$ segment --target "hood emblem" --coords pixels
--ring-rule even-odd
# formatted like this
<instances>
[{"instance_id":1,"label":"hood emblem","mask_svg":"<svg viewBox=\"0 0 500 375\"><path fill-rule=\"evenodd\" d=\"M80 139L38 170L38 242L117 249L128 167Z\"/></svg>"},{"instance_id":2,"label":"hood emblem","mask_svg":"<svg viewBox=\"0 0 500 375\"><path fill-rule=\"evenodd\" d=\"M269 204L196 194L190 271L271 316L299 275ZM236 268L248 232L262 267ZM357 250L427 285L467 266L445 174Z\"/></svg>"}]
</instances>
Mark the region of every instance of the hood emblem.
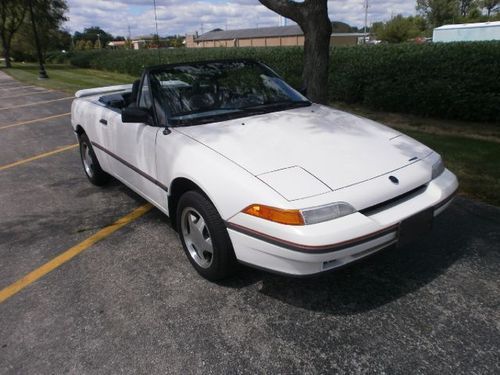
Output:
<instances>
[{"instance_id":1,"label":"hood emblem","mask_svg":"<svg viewBox=\"0 0 500 375\"><path fill-rule=\"evenodd\" d=\"M399 182L398 178L395 178L397 177L391 175L390 177L389 175L389 179L392 183L396 184L399 184Z\"/></svg>"}]
</instances>

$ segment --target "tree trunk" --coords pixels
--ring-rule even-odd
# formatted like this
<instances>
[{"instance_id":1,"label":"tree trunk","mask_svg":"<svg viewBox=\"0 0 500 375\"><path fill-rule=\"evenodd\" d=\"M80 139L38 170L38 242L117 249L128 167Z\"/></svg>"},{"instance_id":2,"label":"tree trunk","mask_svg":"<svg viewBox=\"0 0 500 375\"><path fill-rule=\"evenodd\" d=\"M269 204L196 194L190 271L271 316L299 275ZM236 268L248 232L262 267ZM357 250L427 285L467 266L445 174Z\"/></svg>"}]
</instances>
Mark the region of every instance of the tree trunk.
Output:
<instances>
[{"instance_id":1,"label":"tree trunk","mask_svg":"<svg viewBox=\"0 0 500 375\"><path fill-rule=\"evenodd\" d=\"M5 66L6 68L10 68L12 67L10 59L10 48L5 50L4 51L5 62Z\"/></svg>"},{"instance_id":2,"label":"tree trunk","mask_svg":"<svg viewBox=\"0 0 500 375\"><path fill-rule=\"evenodd\" d=\"M6 43L4 43L3 46L3 56L5 59L5 67L7 68L11 68L10 53L10 45L9 45Z\"/></svg>"},{"instance_id":3,"label":"tree trunk","mask_svg":"<svg viewBox=\"0 0 500 375\"><path fill-rule=\"evenodd\" d=\"M304 46L304 58L303 79L304 85L307 89L307 96L314 102L324 104L328 104L328 87L330 43L330 39L332 28L329 18L320 13L315 13L305 18L305 23L301 26L304 32L305 39Z\"/></svg>"},{"instance_id":4,"label":"tree trunk","mask_svg":"<svg viewBox=\"0 0 500 375\"><path fill-rule=\"evenodd\" d=\"M304 45L304 60L303 79L304 87L307 91L308 98L317 103L326 104L328 101L328 81L329 59L329 47L332 28L328 15L327 0L306 0L302 2L290 0L259 0L263 5L281 15L291 19L299 25L304 33L305 42Z\"/></svg>"}]
</instances>

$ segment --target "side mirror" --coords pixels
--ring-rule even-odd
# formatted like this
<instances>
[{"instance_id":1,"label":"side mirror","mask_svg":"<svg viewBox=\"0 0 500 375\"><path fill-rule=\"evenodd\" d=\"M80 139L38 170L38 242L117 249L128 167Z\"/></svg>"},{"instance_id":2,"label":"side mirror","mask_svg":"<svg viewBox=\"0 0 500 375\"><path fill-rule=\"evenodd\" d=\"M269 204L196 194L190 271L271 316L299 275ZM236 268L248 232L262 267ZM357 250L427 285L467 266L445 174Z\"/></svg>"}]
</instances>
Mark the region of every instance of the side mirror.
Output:
<instances>
[{"instance_id":1,"label":"side mirror","mask_svg":"<svg viewBox=\"0 0 500 375\"><path fill-rule=\"evenodd\" d=\"M151 117L150 113L146 109L135 107L129 107L122 109L122 123L140 123L151 124Z\"/></svg>"},{"instance_id":2,"label":"side mirror","mask_svg":"<svg viewBox=\"0 0 500 375\"><path fill-rule=\"evenodd\" d=\"M300 94L301 94L306 97L307 97L307 87L305 86L303 87L299 90Z\"/></svg>"}]
</instances>

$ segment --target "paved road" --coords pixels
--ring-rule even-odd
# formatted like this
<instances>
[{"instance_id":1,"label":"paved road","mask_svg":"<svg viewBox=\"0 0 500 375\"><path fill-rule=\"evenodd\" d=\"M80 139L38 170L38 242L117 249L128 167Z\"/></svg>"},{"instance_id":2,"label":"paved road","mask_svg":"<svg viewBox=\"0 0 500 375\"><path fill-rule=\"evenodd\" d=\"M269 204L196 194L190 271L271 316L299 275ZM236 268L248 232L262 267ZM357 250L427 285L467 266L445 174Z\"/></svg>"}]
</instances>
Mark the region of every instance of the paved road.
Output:
<instances>
[{"instance_id":1,"label":"paved road","mask_svg":"<svg viewBox=\"0 0 500 375\"><path fill-rule=\"evenodd\" d=\"M189 264L166 217L154 210L109 236L0 304L0 374L117 373L345 373L499 374L500 368L500 209L458 197L448 211L438 217L433 234L406 248L388 250L351 267L313 279L289 279L242 267L238 277L217 285L201 279ZM75 148L1 170L3 166L75 143L67 114L71 100L49 101L66 97L65 93L51 92L17 83L0 71L0 290L144 203L140 197L115 181L102 190L86 182ZM28 121L59 115L63 116L32 122Z\"/></svg>"}]
</instances>

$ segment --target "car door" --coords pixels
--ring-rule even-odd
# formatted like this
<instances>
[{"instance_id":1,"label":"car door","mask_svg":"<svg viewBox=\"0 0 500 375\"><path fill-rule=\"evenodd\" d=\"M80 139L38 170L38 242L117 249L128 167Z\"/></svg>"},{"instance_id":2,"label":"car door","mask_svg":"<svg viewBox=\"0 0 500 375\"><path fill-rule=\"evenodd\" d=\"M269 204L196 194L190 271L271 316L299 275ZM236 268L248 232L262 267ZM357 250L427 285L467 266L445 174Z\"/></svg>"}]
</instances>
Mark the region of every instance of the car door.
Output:
<instances>
[{"instance_id":1,"label":"car door","mask_svg":"<svg viewBox=\"0 0 500 375\"><path fill-rule=\"evenodd\" d=\"M102 169L106 171L111 171L109 156L100 146L106 144L108 139L111 137L110 131L106 125L111 111L104 106L96 105L86 102L84 102L82 107L76 109L78 111L86 110L84 117L80 112L75 114L83 119L82 124L84 127L86 133L93 145L93 149L96 155Z\"/></svg>"},{"instance_id":2,"label":"car door","mask_svg":"<svg viewBox=\"0 0 500 375\"><path fill-rule=\"evenodd\" d=\"M157 180L155 148L158 134L162 132L162 128L152 125L141 123L122 123L120 112L111 115L108 121L108 126L110 131L109 146L109 151L111 167L116 177L123 182L151 201L156 205L166 210L167 200L167 188ZM147 79L145 75L139 96L139 107L152 110L152 100Z\"/></svg>"}]
</instances>

